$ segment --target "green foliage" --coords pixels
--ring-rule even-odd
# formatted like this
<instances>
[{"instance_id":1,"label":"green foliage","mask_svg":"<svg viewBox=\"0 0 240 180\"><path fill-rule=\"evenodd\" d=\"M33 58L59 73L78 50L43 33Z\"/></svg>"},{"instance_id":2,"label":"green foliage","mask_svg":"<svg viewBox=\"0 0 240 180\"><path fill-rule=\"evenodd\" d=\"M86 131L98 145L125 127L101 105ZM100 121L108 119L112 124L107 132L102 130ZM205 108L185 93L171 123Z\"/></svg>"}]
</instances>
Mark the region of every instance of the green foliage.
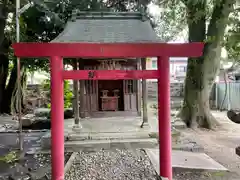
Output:
<instances>
[{"instance_id":1,"label":"green foliage","mask_svg":"<svg viewBox=\"0 0 240 180\"><path fill-rule=\"evenodd\" d=\"M21 7L25 7L23 6L30 2L34 5L20 15L20 42L49 42L56 38L63 30L67 21L71 16L73 10L77 9L81 11L136 11L140 1L136 0L124 0L122 1L116 0L77 0L21 0ZM0 51L7 55L5 61L8 61L6 67L1 68L1 73L5 73L0 79L0 83L4 85L0 93L0 97L6 97L8 99L13 99L14 93L14 88L17 80L16 71L17 67L16 58L13 53L13 49L11 48L11 44L16 41L16 20L15 22L16 11L15 7L16 1L12 0L2 1L0 0L0 6L1 4L0 13L2 18L0 24ZM21 66L29 72L38 70L49 71L49 59L29 58L21 58ZM71 105L70 101L71 93L66 91L65 96L65 106L67 107ZM144 0L142 4L146 7L148 0ZM66 64L70 64L70 60L63 62ZM6 103L0 98L0 103L4 102L5 107ZM6 70L9 63L10 65L9 71ZM10 110L2 110L7 112L8 114ZM0 111L2 109L3 105L1 104ZM5 86L7 90L3 90ZM12 104L9 101L8 104Z\"/></svg>"},{"instance_id":2,"label":"green foliage","mask_svg":"<svg viewBox=\"0 0 240 180\"><path fill-rule=\"evenodd\" d=\"M50 79L45 79L42 84L43 89L46 90L50 90L51 85L49 84L51 83Z\"/></svg>"},{"instance_id":3,"label":"green foliage","mask_svg":"<svg viewBox=\"0 0 240 180\"><path fill-rule=\"evenodd\" d=\"M216 36L207 36L205 40L203 41L206 43L210 43L216 41Z\"/></svg>"},{"instance_id":4,"label":"green foliage","mask_svg":"<svg viewBox=\"0 0 240 180\"><path fill-rule=\"evenodd\" d=\"M174 2L176 1L164 1L164 3L161 1L155 4L159 5L160 10L159 14L152 18L154 26L155 26L155 31L162 41L166 42L175 40L179 34L183 32L184 30L186 31L187 22L186 15L186 7L181 2L175 3Z\"/></svg>"},{"instance_id":5,"label":"green foliage","mask_svg":"<svg viewBox=\"0 0 240 180\"><path fill-rule=\"evenodd\" d=\"M71 90L69 81L65 80L64 83L64 108L68 108L72 107L72 102L73 94ZM43 89L46 90L50 91L51 87L50 86L50 79L46 79L46 81L45 79L42 85ZM52 107L51 106L51 104L48 104L48 108ZM50 93L49 91L48 96L50 99Z\"/></svg>"},{"instance_id":6,"label":"green foliage","mask_svg":"<svg viewBox=\"0 0 240 180\"><path fill-rule=\"evenodd\" d=\"M31 7L20 16L20 40L23 42L49 42L56 38L63 30L67 21L71 16L73 10L77 9L83 11L136 11L138 6L139 1L135 0L125 0L121 1L117 0L100 1L96 0L88 1L90 0L56 0L52 1L38 0L31 0L35 5ZM49 59L27 58L22 60L22 64L30 71L35 71L40 69L45 71L49 70ZM11 21L7 22L8 30L7 30L9 38L12 42L16 42L15 17L12 17ZM16 60L11 50L10 56L12 61ZM26 4L28 2L24 1L22 3ZM63 62L69 64L70 61ZM145 3L149 1L148 0L143 2Z\"/></svg>"},{"instance_id":7,"label":"green foliage","mask_svg":"<svg viewBox=\"0 0 240 180\"><path fill-rule=\"evenodd\" d=\"M18 159L17 152L15 151L11 151L5 155L0 157L0 161L7 163L11 163L17 161Z\"/></svg>"},{"instance_id":8,"label":"green foliage","mask_svg":"<svg viewBox=\"0 0 240 180\"><path fill-rule=\"evenodd\" d=\"M235 62L240 63L240 18L239 20L240 12L238 11L236 11L232 13L229 19L229 25L228 30L225 37L225 44L224 44L226 49L228 53L228 59L231 61Z\"/></svg>"},{"instance_id":9,"label":"green foliage","mask_svg":"<svg viewBox=\"0 0 240 180\"><path fill-rule=\"evenodd\" d=\"M72 102L73 94L70 88L70 84L69 81L65 80L64 83L64 107L66 108L70 108L72 106Z\"/></svg>"}]
</instances>

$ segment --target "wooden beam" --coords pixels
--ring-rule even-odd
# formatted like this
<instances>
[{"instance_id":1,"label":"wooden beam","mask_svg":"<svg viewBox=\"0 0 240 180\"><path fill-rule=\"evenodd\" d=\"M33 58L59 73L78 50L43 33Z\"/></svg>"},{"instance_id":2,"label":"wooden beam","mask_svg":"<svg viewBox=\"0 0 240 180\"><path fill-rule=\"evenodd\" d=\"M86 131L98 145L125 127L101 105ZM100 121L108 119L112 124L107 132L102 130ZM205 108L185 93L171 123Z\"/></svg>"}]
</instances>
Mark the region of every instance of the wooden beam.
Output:
<instances>
[{"instance_id":1,"label":"wooden beam","mask_svg":"<svg viewBox=\"0 0 240 180\"><path fill-rule=\"evenodd\" d=\"M141 86L141 81L139 78L137 81L137 97L136 95L137 101L137 107L138 115L141 116L142 110L141 105L142 97L141 93L142 95ZM139 57L137 60L137 70L141 70L141 60Z\"/></svg>"},{"instance_id":2,"label":"wooden beam","mask_svg":"<svg viewBox=\"0 0 240 180\"><path fill-rule=\"evenodd\" d=\"M74 120L76 126L79 126L80 121L79 118L79 85L78 80L74 80L73 82L73 86L74 100L73 108L74 110L74 118L75 122ZM74 70L78 70L78 61L79 60L75 59L73 61L73 68Z\"/></svg>"},{"instance_id":3,"label":"wooden beam","mask_svg":"<svg viewBox=\"0 0 240 180\"><path fill-rule=\"evenodd\" d=\"M80 80L80 118L85 118L85 96L84 92L85 86L85 82L84 80ZM83 70L84 68L84 61L80 59L79 62L79 70ZM80 79L75 79L78 80Z\"/></svg>"},{"instance_id":4,"label":"wooden beam","mask_svg":"<svg viewBox=\"0 0 240 180\"><path fill-rule=\"evenodd\" d=\"M148 103L147 101L148 97L147 88L147 83L146 79L143 79L142 77L142 95L143 111L143 121L141 127L148 126L148 118L147 103ZM142 71L146 71L146 58L142 58L141 61L141 63ZM156 80L159 76L159 73L157 70L158 77L156 78L155 78Z\"/></svg>"},{"instance_id":5,"label":"wooden beam","mask_svg":"<svg viewBox=\"0 0 240 180\"><path fill-rule=\"evenodd\" d=\"M75 79L82 80L108 80L133 79L157 79L159 75L157 74L159 74L157 70L147 70L143 71L139 70L84 70L76 71L72 70L74 71L63 71L62 74L64 79L72 79L77 80Z\"/></svg>"},{"instance_id":6,"label":"wooden beam","mask_svg":"<svg viewBox=\"0 0 240 180\"><path fill-rule=\"evenodd\" d=\"M116 58L120 58L137 57L135 58L150 57L162 56L173 57L197 57L202 55L204 44L195 42L197 43L185 43L179 44L175 43L17 43L13 44L14 51L16 56L21 57L50 57L54 56L69 57L76 57L87 58L85 57L94 58L103 58L107 57Z\"/></svg>"}]
</instances>

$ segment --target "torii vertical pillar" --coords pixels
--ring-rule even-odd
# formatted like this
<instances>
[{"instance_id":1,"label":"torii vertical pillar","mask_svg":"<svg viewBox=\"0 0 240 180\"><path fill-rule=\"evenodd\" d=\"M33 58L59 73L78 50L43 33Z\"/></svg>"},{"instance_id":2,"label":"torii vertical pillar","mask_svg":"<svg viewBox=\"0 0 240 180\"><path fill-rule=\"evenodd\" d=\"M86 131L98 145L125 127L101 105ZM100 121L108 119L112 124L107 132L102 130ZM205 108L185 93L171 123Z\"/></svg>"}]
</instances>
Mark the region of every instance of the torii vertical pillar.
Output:
<instances>
[{"instance_id":1,"label":"torii vertical pillar","mask_svg":"<svg viewBox=\"0 0 240 180\"><path fill-rule=\"evenodd\" d=\"M171 129L170 108L170 80L169 57L158 57L158 70L159 74L158 83L158 113L159 135L159 148L160 152L159 153L160 171L159 171L161 176L164 177L169 178L167 179L172 180L172 162L171 133Z\"/></svg>"},{"instance_id":2,"label":"torii vertical pillar","mask_svg":"<svg viewBox=\"0 0 240 180\"><path fill-rule=\"evenodd\" d=\"M51 150L52 172L52 179L55 180L64 180L64 89L62 73L63 69L63 61L61 57L55 56L56 57L51 57L50 61L51 75Z\"/></svg>"}]
</instances>

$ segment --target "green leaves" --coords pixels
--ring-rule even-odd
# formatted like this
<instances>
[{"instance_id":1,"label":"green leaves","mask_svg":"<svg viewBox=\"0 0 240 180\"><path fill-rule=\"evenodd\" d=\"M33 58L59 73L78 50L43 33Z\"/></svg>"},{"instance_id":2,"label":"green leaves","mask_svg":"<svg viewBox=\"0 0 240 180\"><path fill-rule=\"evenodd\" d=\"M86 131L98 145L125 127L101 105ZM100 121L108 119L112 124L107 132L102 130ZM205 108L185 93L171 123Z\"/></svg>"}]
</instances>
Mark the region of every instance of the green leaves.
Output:
<instances>
[{"instance_id":1,"label":"green leaves","mask_svg":"<svg viewBox=\"0 0 240 180\"><path fill-rule=\"evenodd\" d=\"M70 90L70 85L69 81L66 81L65 79L64 84L64 108L68 108L72 107L72 102L73 94L71 88Z\"/></svg>"},{"instance_id":2,"label":"green leaves","mask_svg":"<svg viewBox=\"0 0 240 180\"><path fill-rule=\"evenodd\" d=\"M159 14L154 17L153 18L153 23L154 23L157 34L160 38L162 40L166 42L173 40L182 32L186 29L187 24L186 11L186 7L179 1L174 0L176 1L166 2L168 1L161 2L163 1L158 2L162 5L160 5Z\"/></svg>"},{"instance_id":3,"label":"green leaves","mask_svg":"<svg viewBox=\"0 0 240 180\"><path fill-rule=\"evenodd\" d=\"M64 108L68 108L72 107L72 101L73 95L72 91L70 87L70 82L66 80L64 82ZM42 85L43 89L50 91L50 88L51 90L50 83L51 83L50 79L46 79L43 83ZM52 107L51 106L49 103L48 108ZM50 92L49 92L48 96L49 95L50 98Z\"/></svg>"},{"instance_id":4,"label":"green leaves","mask_svg":"<svg viewBox=\"0 0 240 180\"><path fill-rule=\"evenodd\" d=\"M228 57L233 60L236 61L240 61L240 22L239 15L240 17L240 12L236 11L232 13L229 19L229 23L227 32L225 38L225 47L228 52Z\"/></svg>"},{"instance_id":5,"label":"green leaves","mask_svg":"<svg viewBox=\"0 0 240 180\"><path fill-rule=\"evenodd\" d=\"M0 161L2 161L6 163L12 163L18 160L18 156L16 151L11 151L9 152L5 155L0 157Z\"/></svg>"}]
</instances>

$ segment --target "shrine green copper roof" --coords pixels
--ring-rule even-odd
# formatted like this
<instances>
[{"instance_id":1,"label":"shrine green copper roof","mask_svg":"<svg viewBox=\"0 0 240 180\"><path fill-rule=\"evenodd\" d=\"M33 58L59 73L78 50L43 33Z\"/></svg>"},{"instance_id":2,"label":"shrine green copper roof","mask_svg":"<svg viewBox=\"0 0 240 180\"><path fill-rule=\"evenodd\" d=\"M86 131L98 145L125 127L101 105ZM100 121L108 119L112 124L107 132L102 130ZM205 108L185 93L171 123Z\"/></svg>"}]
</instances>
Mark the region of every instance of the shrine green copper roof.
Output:
<instances>
[{"instance_id":1,"label":"shrine green copper roof","mask_svg":"<svg viewBox=\"0 0 240 180\"><path fill-rule=\"evenodd\" d=\"M65 28L61 34L51 42L96 42L115 43L113 42L122 43L129 43L133 42L137 43L152 42L159 42L158 38L150 23L149 19L140 13L136 12L83 12L74 12L72 18L72 19L68 21Z\"/></svg>"}]
</instances>

